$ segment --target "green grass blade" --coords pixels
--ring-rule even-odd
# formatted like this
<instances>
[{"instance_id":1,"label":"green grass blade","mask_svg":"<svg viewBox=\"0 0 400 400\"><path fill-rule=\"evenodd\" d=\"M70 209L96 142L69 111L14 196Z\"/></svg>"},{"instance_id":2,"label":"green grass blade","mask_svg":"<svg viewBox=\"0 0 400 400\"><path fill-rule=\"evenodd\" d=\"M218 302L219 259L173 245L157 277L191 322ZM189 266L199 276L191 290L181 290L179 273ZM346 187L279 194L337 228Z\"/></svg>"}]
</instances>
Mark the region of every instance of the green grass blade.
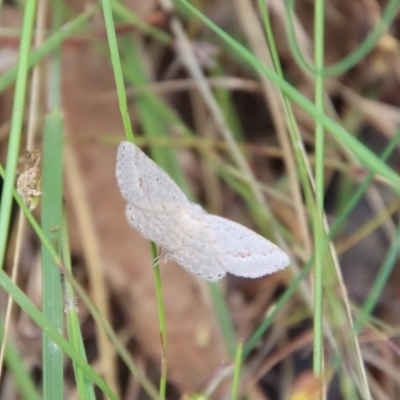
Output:
<instances>
[{"instance_id":1,"label":"green grass blade","mask_svg":"<svg viewBox=\"0 0 400 400\"><path fill-rule=\"evenodd\" d=\"M324 223L325 166L325 147L324 128L318 119L315 124L315 186L316 208L310 211L312 216L314 236L315 254L314 281L314 337L313 360L313 370L315 376L321 378L323 373L324 336L323 331L323 285L325 256L328 244L325 234ZM324 64L324 0L316 0L314 8L314 54L315 64L317 68L323 68ZM323 113L325 101L324 78L315 76L315 105L318 110Z\"/></svg>"},{"instance_id":2,"label":"green grass blade","mask_svg":"<svg viewBox=\"0 0 400 400\"><path fill-rule=\"evenodd\" d=\"M87 359L78 316L78 310L75 304L75 294L72 286L66 279L64 282L64 309L66 316L66 321L68 336L73 347L83 360L87 361ZM80 399L91 400L95 400L96 398L92 382L84 372L76 363L73 358L72 358L78 394ZM71 257L68 236L67 221L64 212L62 228L62 253L65 269L72 273Z\"/></svg>"},{"instance_id":3,"label":"green grass blade","mask_svg":"<svg viewBox=\"0 0 400 400\"><path fill-rule=\"evenodd\" d=\"M63 142L63 117L60 110L61 104L61 49L57 48L52 54L49 65L48 106L50 111L45 119L43 137L42 201L41 207L42 217L42 229L48 240L52 243L59 255L61 255L62 240L60 227L62 226L63 182L62 146ZM61 276L60 272L46 246L42 244L42 305L43 313L59 332L63 332L63 298ZM54 342L51 337L44 332L42 339L43 347L42 351L43 363L43 394L45 399L55 399L62 398L64 394L64 355L61 349ZM56 1L52 10L52 25L55 30L59 30L62 19L62 9L60 1Z\"/></svg>"},{"instance_id":4,"label":"green grass blade","mask_svg":"<svg viewBox=\"0 0 400 400\"><path fill-rule=\"evenodd\" d=\"M160 269L159 262L159 258L156 245L151 241L151 252L153 260L156 260L153 268L155 283L158 310L160 331L161 339L162 357L161 366L160 393L160 399L165 400L167 379L167 372L168 360L167 345L166 322L163 297L162 292L162 285Z\"/></svg>"},{"instance_id":5,"label":"green grass blade","mask_svg":"<svg viewBox=\"0 0 400 400\"><path fill-rule=\"evenodd\" d=\"M58 112L48 115L45 121L43 144L43 165L42 202L41 206L42 212L42 229L47 238L53 245L60 256L61 246L62 202L62 147L63 137L62 133L63 125L62 115ZM60 272L46 246L42 242L42 249L43 313L53 324L60 333L63 329L63 307L61 277ZM64 373L63 354L61 350L45 332L43 338L43 384L44 398L49 399L61 398L64 392L63 377Z\"/></svg>"},{"instance_id":6,"label":"green grass blade","mask_svg":"<svg viewBox=\"0 0 400 400\"><path fill-rule=\"evenodd\" d=\"M232 394L231 398L232 400L236 400L238 397L238 393L240 376L242 359L243 343L242 341L239 341L236 352L234 368L234 372L232 386Z\"/></svg>"},{"instance_id":7,"label":"green grass blade","mask_svg":"<svg viewBox=\"0 0 400 400\"><path fill-rule=\"evenodd\" d=\"M102 0L103 11L107 34L108 41L115 80L120 110L126 135L129 141L133 141L134 138L132 128L128 111L125 88L120 59L119 54L117 41L111 5L108 0Z\"/></svg>"},{"instance_id":8,"label":"green grass blade","mask_svg":"<svg viewBox=\"0 0 400 400\"><path fill-rule=\"evenodd\" d=\"M28 66L29 53L32 37L36 6L36 0L33 0L26 3L24 15L19 56L19 60L17 68L17 78L12 113L11 124L7 155L6 172L3 185L0 203L0 269L3 269L11 213L12 199L12 193L14 186L21 137L25 106L27 82L29 65Z\"/></svg>"}]
</instances>

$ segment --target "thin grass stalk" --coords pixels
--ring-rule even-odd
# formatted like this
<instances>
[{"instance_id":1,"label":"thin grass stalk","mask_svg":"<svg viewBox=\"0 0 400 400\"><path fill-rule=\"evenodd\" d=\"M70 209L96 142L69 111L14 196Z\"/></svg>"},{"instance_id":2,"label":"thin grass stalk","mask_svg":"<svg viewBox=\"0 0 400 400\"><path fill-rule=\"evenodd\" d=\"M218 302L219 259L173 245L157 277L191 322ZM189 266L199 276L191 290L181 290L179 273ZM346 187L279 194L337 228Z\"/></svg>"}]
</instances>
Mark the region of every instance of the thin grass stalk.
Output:
<instances>
[{"instance_id":1,"label":"thin grass stalk","mask_svg":"<svg viewBox=\"0 0 400 400\"><path fill-rule=\"evenodd\" d=\"M324 194L325 188L324 165L324 148L325 144L324 135L324 129L322 125L319 121L315 121L315 165L316 209L312 214L313 216L315 259L314 280L314 338L313 367L314 375L318 378L323 377L323 356L324 350L323 341L324 337L323 332L323 274L324 256L327 243L325 236L323 223L324 213ZM324 65L324 0L316 0L314 11L314 57L316 68L321 69ZM324 78L316 76L314 98L316 108L324 113Z\"/></svg>"},{"instance_id":2,"label":"thin grass stalk","mask_svg":"<svg viewBox=\"0 0 400 400\"><path fill-rule=\"evenodd\" d=\"M66 317L66 321L68 336L71 344L77 353L81 356L83 360L87 361L86 353L82 336L76 303L76 299L72 285L66 280L64 280L64 310ZM89 377L75 362L73 358L72 360L78 393L80 399L91 400L95 400L96 398L92 382ZM64 212L63 218L62 231L62 254L65 268L72 274L72 270L70 247L68 237L67 220Z\"/></svg>"},{"instance_id":3,"label":"thin grass stalk","mask_svg":"<svg viewBox=\"0 0 400 400\"><path fill-rule=\"evenodd\" d=\"M37 122L39 103L40 79L39 68L35 66L32 76L31 93L29 103L29 113L27 133L26 151L33 151L34 140ZM11 277L13 282L17 282L18 273L20 265L23 238L25 237L26 229L27 228L26 219L21 209L18 212L17 236ZM40 0L38 4L38 8L37 12L38 16L35 29L35 47L42 43L44 36L44 27L47 8L47 4L46 0ZM8 297L5 319L5 326L0 355L0 377L2 374L3 359L7 340L9 326L11 319L13 305L13 301L11 297ZM39 182L40 177L36 178Z\"/></svg>"},{"instance_id":4,"label":"thin grass stalk","mask_svg":"<svg viewBox=\"0 0 400 400\"><path fill-rule=\"evenodd\" d=\"M151 241L151 251L152 257L155 263L153 269L154 274L156 291L157 301L159 319L160 333L162 350L161 371L161 375L159 391L160 397L161 400L165 400L166 393L167 375L167 362L168 358L167 347L167 342L166 323L164 305L162 291L162 286L160 270L159 261L159 257L157 253L157 248L155 244Z\"/></svg>"},{"instance_id":5,"label":"thin grass stalk","mask_svg":"<svg viewBox=\"0 0 400 400\"><path fill-rule=\"evenodd\" d=\"M314 193L315 183L307 153L304 146L297 123L295 119L291 104L286 94L282 92L283 105L288 123L288 128L297 165L298 174L304 194L307 208L311 210L315 209L315 202ZM260 0L259 4L262 11L266 34L271 52L272 61L277 75L283 79L284 76L280 62L278 53L273 35L272 28L267 8L264 2ZM312 298L310 295L310 291L306 284L301 284L300 289L303 296L311 308L312 305ZM310 239L305 240L306 248L307 250L310 245ZM307 222L303 220L303 224L307 224Z\"/></svg>"},{"instance_id":6,"label":"thin grass stalk","mask_svg":"<svg viewBox=\"0 0 400 400\"><path fill-rule=\"evenodd\" d=\"M312 249L311 240L305 208L300 188L300 184L309 186L309 182L306 174L301 174L299 183L297 168L293 154L297 152L298 154L297 158L305 158L304 152L298 150L293 145L295 136L301 141L297 127L293 131L294 123L294 119L288 117L291 115L290 106L286 96L281 93L282 108L287 119L286 128L292 142L292 148L285 152L289 154L285 158L285 162L287 167L291 189L295 204L296 213L299 220L300 227L306 253L308 257L311 255ZM263 18L265 34L267 39L272 61L273 68L280 77L284 77L280 63L278 52L268 11L265 1L259 0L259 7ZM303 160L302 164L306 163Z\"/></svg>"},{"instance_id":7,"label":"thin grass stalk","mask_svg":"<svg viewBox=\"0 0 400 400\"><path fill-rule=\"evenodd\" d=\"M103 265L104 261L100 254L101 245L97 235L93 213L88 202L87 193L87 189L79 169L77 157L71 145L67 145L64 152L65 164L69 166L65 174L69 189L71 201L74 205L75 212L77 220L77 228L81 236L82 247L91 289L93 293L93 301L100 315L106 320L111 320L110 304L109 297ZM117 366L115 354L115 351L101 327L97 324L94 329L97 340L98 356L98 367L102 372L105 379L112 389L118 393L118 385L116 375Z\"/></svg>"},{"instance_id":8,"label":"thin grass stalk","mask_svg":"<svg viewBox=\"0 0 400 400\"><path fill-rule=\"evenodd\" d=\"M243 341L239 341L237 347L234 366L234 370L232 386L232 394L231 399L233 400L237 400L238 396L238 392L239 386L241 367L242 361Z\"/></svg>"},{"instance_id":9,"label":"thin grass stalk","mask_svg":"<svg viewBox=\"0 0 400 400\"><path fill-rule=\"evenodd\" d=\"M13 106L7 155L6 170L0 203L0 270L3 270L8 235L11 212L12 200L12 193L14 186L22 129L24 115L29 62L29 54L32 37L36 6L36 0L26 2L25 6L18 65L16 68L17 76Z\"/></svg>"},{"instance_id":10,"label":"thin grass stalk","mask_svg":"<svg viewBox=\"0 0 400 400\"><path fill-rule=\"evenodd\" d=\"M116 84L120 110L123 121L125 132L129 141L133 141L134 137L127 106L127 100L123 77L122 69L119 54L117 41L116 37L111 5L108 0L102 0L103 11L104 15L111 58ZM165 335L162 339L163 350L165 350L164 356L162 362L162 369L160 385L160 395L163 400L165 398L166 378L166 343L165 316L162 299L162 293L161 280L159 272L159 268L155 268L155 277L158 309L160 321L160 325L163 319L164 326L160 326L160 331L165 333ZM155 247L154 243L151 243L152 253Z\"/></svg>"},{"instance_id":11,"label":"thin grass stalk","mask_svg":"<svg viewBox=\"0 0 400 400\"><path fill-rule=\"evenodd\" d=\"M119 54L114 22L111 5L109 0L102 0L102 5L107 34L107 35L114 75L117 91L119 106L123 122L125 132L129 141L133 142L134 139L133 132L127 105L127 100L124 83L120 59Z\"/></svg>"},{"instance_id":12,"label":"thin grass stalk","mask_svg":"<svg viewBox=\"0 0 400 400\"><path fill-rule=\"evenodd\" d=\"M290 102L283 92L283 103L288 122L288 127L297 163L299 176L305 195L306 202L309 209L315 209L313 178L307 155L294 117ZM256 331L247 344L245 348L246 357L265 332L272 322L274 317L302 282L310 269L314 260L313 258L296 277L290 286L279 300L277 304L268 315L264 321ZM268 11L264 2L260 1L259 3L265 26L265 30L275 70L280 77L283 78L283 74L276 47L269 16ZM301 285L301 292L311 307L312 301L308 289L305 285Z\"/></svg>"}]
</instances>

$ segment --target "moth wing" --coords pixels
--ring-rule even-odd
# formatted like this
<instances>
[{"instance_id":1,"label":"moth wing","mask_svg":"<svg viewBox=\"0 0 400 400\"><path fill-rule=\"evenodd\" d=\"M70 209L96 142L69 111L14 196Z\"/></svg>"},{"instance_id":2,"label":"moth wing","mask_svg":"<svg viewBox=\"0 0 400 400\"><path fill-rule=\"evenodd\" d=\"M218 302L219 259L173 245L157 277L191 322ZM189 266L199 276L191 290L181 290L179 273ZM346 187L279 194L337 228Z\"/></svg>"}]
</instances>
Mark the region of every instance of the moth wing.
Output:
<instances>
[{"instance_id":1,"label":"moth wing","mask_svg":"<svg viewBox=\"0 0 400 400\"><path fill-rule=\"evenodd\" d=\"M167 253L179 247L182 242L182 231L177 222L179 218L178 214L165 212L149 213L149 211L140 209L129 204L126 206L125 215L130 226L139 231L143 237L154 242L159 247L165 250Z\"/></svg>"},{"instance_id":2,"label":"moth wing","mask_svg":"<svg viewBox=\"0 0 400 400\"><path fill-rule=\"evenodd\" d=\"M120 143L117 154L116 175L118 185L124 199L132 206L143 210L147 210L151 213L167 211L170 213L180 212L182 208L188 207L191 204L185 195L178 186L166 172L155 163L143 152L138 147L132 143L124 141Z\"/></svg>"},{"instance_id":3,"label":"moth wing","mask_svg":"<svg viewBox=\"0 0 400 400\"><path fill-rule=\"evenodd\" d=\"M216 257L225 270L230 273L241 277L252 278L258 278L278 271L285 268L290 264L290 260L287 254L276 245L249 229L237 223L218 216L207 214L206 218L209 235Z\"/></svg>"},{"instance_id":4,"label":"moth wing","mask_svg":"<svg viewBox=\"0 0 400 400\"><path fill-rule=\"evenodd\" d=\"M182 240L179 246L172 251L167 250L166 254L168 258L176 262L182 267L188 271L199 276L204 279L210 281L216 281L224 277L227 272L216 256L210 234L209 227L207 226L206 217L208 214L199 206L193 205L192 209L183 215L183 219L180 222L179 227L182 231Z\"/></svg>"}]
</instances>

